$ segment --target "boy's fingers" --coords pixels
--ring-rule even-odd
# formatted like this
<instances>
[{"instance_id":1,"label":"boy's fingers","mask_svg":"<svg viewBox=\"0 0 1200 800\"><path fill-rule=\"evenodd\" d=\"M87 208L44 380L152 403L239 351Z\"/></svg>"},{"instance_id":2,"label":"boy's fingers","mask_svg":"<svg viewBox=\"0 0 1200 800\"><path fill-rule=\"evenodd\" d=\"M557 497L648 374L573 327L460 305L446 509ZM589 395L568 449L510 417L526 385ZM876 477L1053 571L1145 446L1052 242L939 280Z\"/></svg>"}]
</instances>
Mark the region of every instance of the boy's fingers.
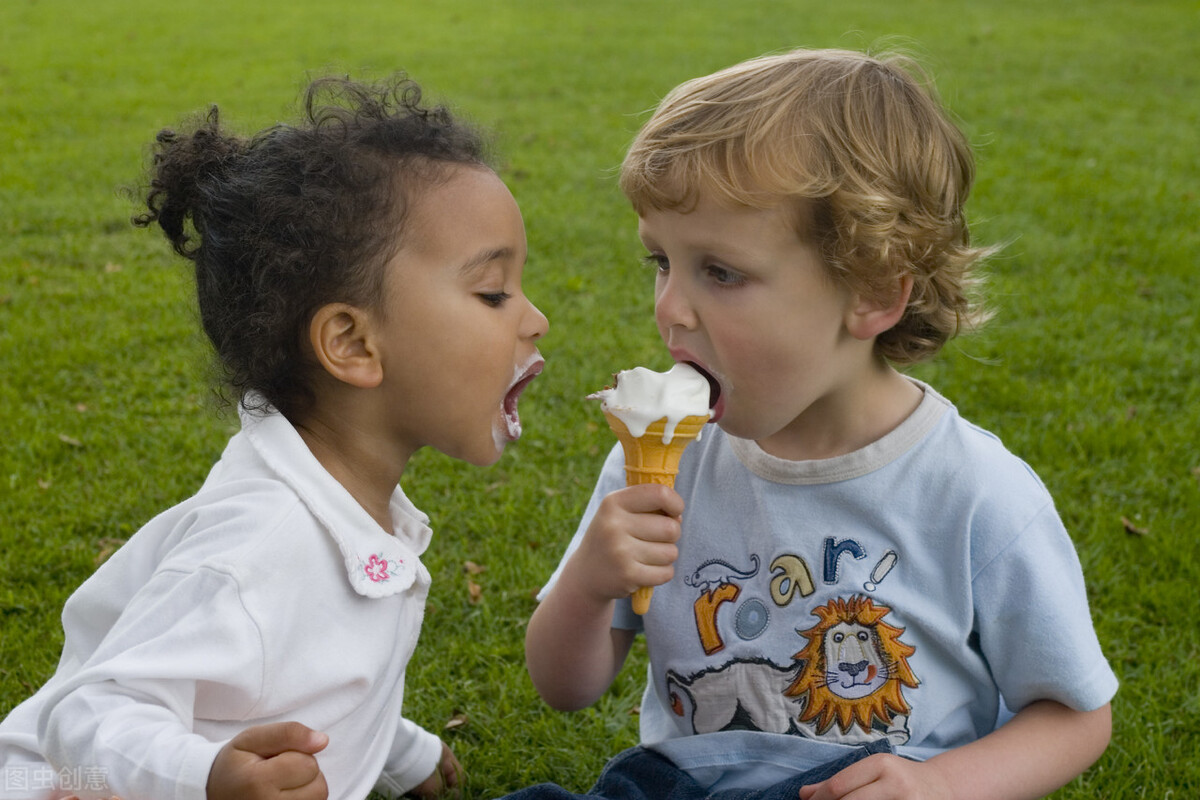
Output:
<instances>
[{"instance_id":1,"label":"boy's fingers","mask_svg":"<svg viewBox=\"0 0 1200 800\"><path fill-rule=\"evenodd\" d=\"M633 513L659 513L672 517L680 517L684 510L684 503L682 497L671 488L656 483L636 486L628 487L622 491L621 505L627 511Z\"/></svg>"},{"instance_id":2,"label":"boy's fingers","mask_svg":"<svg viewBox=\"0 0 1200 800\"><path fill-rule=\"evenodd\" d=\"M328 736L313 730L298 722L293 721L255 726L247 729L236 736L231 743L236 749L252 753L266 759L290 751L312 754L319 752L328 744Z\"/></svg>"}]
</instances>

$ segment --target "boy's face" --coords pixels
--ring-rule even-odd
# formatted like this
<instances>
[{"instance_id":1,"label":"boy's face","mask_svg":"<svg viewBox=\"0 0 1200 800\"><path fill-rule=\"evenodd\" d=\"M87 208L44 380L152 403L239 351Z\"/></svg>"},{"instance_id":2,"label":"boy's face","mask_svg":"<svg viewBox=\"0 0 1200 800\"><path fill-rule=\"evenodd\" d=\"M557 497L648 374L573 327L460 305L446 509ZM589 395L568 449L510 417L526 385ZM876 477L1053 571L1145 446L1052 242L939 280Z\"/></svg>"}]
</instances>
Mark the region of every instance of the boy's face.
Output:
<instances>
[{"instance_id":1,"label":"boy's face","mask_svg":"<svg viewBox=\"0 0 1200 800\"><path fill-rule=\"evenodd\" d=\"M816 248L796 234L790 209L731 208L704 197L691 212L650 211L640 219L639 234L658 270L656 282L656 319L661 337L676 360L694 364L721 386L714 419L731 435L756 440L766 451L782 457L825 457L842 448L843 403L866 373L878 367L871 354L871 344L851 336L845 325L854 302L852 293L832 282Z\"/></svg>"},{"instance_id":2,"label":"boy's face","mask_svg":"<svg viewBox=\"0 0 1200 800\"><path fill-rule=\"evenodd\" d=\"M496 462L507 443L521 434L516 401L525 384L540 371L542 363L535 341L547 331L547 320L522 292L522 277L527 244L520 210L505 184L488 169L453 165L448 178L416 192L405 225L405 244L387 266L379 325L383 347L383 389L388 393L393 433L411 451L429 445L446 454L479 465Z\"/></svg>"}]
</instances>

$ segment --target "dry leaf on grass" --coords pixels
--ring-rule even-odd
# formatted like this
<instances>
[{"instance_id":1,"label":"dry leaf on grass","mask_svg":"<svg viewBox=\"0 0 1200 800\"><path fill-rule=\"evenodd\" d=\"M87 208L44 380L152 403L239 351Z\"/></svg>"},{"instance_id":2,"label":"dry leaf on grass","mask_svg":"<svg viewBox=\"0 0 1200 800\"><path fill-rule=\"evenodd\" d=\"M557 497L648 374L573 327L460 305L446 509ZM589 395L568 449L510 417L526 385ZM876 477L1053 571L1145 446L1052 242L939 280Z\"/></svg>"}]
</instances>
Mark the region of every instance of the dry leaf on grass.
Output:
<instances>
[{"instance_id":1,"label":"dry leaf on grass","mask_svg":"<svg viewBox=\"0 0 1200 800\"><path fill-rule=\"evenodd\" d=\"M481 586L473 581L468 580L468 601L470 605L476 605L481 602L483 590Z\"/></svg>"},{"instance_id":2,"label":"dry leaf on grass","mask_svg":"<svg viewBox=\"0 0 1200 800\"><path fill-rule=\"evenodd\" d=\"M1150 532L1148 528L1138 526L1128 518L1124 516L1121 517L1121 522L1127 534L1141 536L1148 536Z\"/></svg>"},{"instance_id":3,"label":"dry leaf on grass","mask_svg":"<svg viewBox=\"0 0 1200 800\"><path fill-rule=\"evenodd\" d=\"M105 562L113 553L126 543L127 539L106 537L101 539L97 542L98 550L94 563L98 566Z\"/></svg>"}]
</instances>

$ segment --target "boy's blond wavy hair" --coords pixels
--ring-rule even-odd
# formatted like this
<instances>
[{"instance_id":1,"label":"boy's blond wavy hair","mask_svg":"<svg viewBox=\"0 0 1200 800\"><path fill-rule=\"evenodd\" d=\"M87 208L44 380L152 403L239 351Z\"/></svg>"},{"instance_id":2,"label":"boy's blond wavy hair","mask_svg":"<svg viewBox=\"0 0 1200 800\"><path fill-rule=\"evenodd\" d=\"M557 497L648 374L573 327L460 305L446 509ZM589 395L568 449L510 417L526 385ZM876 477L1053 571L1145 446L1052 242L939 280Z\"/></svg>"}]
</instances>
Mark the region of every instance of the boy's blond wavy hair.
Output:
<instances>
[{"instance_id":1,"label":"boy's blond wavy hair","mask_svg":"<svg viewBox=\"0 0 1200 800\"><path fill-rule=\"evenodd\" d=\"M971 270L991 249L971 247L963 208L975 174L969 143L925 85L929 81L915 64L899 54L876 57L842 50L797 50L785 54L760 57L683 84L668 94L632 143L620 171L620 186L640 215L651 209L688 212L703 194L717 201L758 208L794 205L798 235L815 242L834 278L861 296L885 302L894 297L901 276L912 275L913 289L904 315L897 325L876 338L876 353L899 365L928 359L963 328L979 326L988 316L971 298L979 280Z\"/></svg>"}]
</instances>

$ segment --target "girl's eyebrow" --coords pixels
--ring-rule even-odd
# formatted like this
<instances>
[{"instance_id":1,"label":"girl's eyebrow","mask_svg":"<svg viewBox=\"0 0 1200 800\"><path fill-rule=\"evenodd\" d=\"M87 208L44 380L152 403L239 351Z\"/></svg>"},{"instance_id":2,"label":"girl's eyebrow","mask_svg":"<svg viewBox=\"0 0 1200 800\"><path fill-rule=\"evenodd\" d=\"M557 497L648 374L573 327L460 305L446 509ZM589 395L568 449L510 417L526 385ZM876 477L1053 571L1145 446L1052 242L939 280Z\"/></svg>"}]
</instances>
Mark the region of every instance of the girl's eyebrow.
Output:
<instances>
[{"instance_id":1,"label":"girl's eyebrow","mask_svg":"<svg viewBox=\"0 0 1200 800\"><path fill-rule=\"evenodd\" d=\"M498 247L496 248L488 248L480 251L463 263L460 267L460 274L467 275L484 267L494 261L511 259L514 255L514 250L510 247Z\"/></svg>"}]
</instances>

